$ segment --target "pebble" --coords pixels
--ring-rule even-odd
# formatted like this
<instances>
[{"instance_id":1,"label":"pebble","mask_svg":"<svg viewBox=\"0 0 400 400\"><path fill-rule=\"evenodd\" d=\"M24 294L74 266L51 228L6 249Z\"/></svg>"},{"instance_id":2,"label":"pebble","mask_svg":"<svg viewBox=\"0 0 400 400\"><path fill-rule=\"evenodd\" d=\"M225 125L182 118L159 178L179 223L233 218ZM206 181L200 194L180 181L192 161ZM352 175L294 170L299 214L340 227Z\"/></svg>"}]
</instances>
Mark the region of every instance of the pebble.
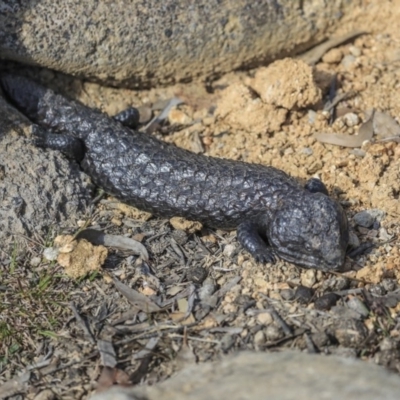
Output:
<instances>
[{"instance_id":1,"label":"pebble","mask_svg":"<svg viewBox=\"0 0 400 400\"><path fill-rule=\"evenodd\" d=\"M204 282L208 275L208 270L200 266L195 266L197 267L191 268L187 271L187 279L192 282L196 284L200 284Z\"/></svg>"},{"instance_id":2,"label":"pebble","mask_svg":"<svg viewBox=\"0 0 400 400\"><path fill-rule=\"evenodd\" d=\"M350 231L349 234L349 246L353 247L351 248L356 248L360 246L360 241L357 235L352 231Z\"/></svg>"},{"instance_id":3,"label":"pebble","mask_svg":"<svg viewBox=\"0 0 400 400\"><path fill-rule=\"evenodd\" d=\"M270 313L268 312L262 312L257 315L257 322L262 325L266 326L271 324L273 321L273 319Z\"/></svg>"},{"instance_id":4,"label":"pebble","mask_svg":"<svg viewBox=\"0 0 400 400\"><path fill-rule=\"evenodd\" d=\"M376 230L375 233L372 229L372 227L368 228L362 227L363 226L358 226L358 230L361 234L362 235L368 236L370 238L376 237L378 232Z\"/></svg>"},{"instance_id":5,"label":"pebble","mask_svg":"<svg viewBox=\"0 0 400 400\"><path fill-rule=\"evenodd\" d=\"M177 244L182 245L183 245L187 242L188 238L188 237L187 233L183 230L179 229L176 229L171 232L171 235L177 243Z\"/></svg>"},{"instance_id":6,"label":"pebble","mask_svg":"<svg viewBox=\"0 0 400 400\"><path fill-rule=\"evenodd\" d=\"M265 333L267 341L275 341L279 339L283 336L283 333L281 329L275 325L274 324L268 325L265 330Z\"/></svg>"},{"instance_id":7,"label":"pebble","mask_svg":"<svg viewBox=\"0 0 400 400\"><path fill-rule=\"evenodd\" d=\"M30 261L30 265L33 267L38 267L41 262L41 258L39 257L32 257Z\"/></svg>"},{"instance_id":8,"label":"pebble","mask_svg":"<svg viewBox=\"0 0 400 400\"><path fill-rule=\"evenodd\" d=\"M384 218L386 214L383 210L377 209L371 209L367 211L378 221L381 222Z\"/></svg>"},{"instance_id":9,"label":"pebble","mask_svg":"<svg viewBox=\"0 0 400 400\"><path fill-rule=\"evenodd\" d=\"M308 147L304 147L301 151L302 154L309 156L313 155L313 151L312 149Z\"/></svg>"},{"instance_id":10,"label":"pebble","mask_svg":"<svg viewBox=\"0 0 400 400\"><path fill-rule=\"evenodd\" d=\"M239 306L244 307L247 309L249 304L254 304L256 303L254 299L249 295L245 294L240 294L235 298L234 302Z\"/></svg>"},{"instance_id":11,"label":"pebble","mask_svg":"<svg viewBox=\"0 0 400 400\"><path fill-rule=\"evenodd\" d=\"M381 112L377 111L374 113L373 126L375 135L383 138L387 137L400 136L400 126L395 119L388 114Z\"/></svg>"},{"instance_id":12,"label":"pebble","mask_svg":"<svg viewBox=\"0 0 400 400\"><path fill-rule=\"evenodd\" d=\"M377 220L375 220L373 224L373 225L372 229L376 231L377 231L376 234L377 236L379 232L378 232L380 228L380 222Z\"/></svg>"},{"instance_id":13,"label":"pebble","mask_svg":"<svg viewBox=\"0 0 400 400\"><path fill-rule=\"evenodd\" d=\"M314 303L314 307L319 310L329 310L334 306L335 306L337 302L340 298L340 296L335 293L328 293L316 299Z\"/></svg>"},{"instance_id":14,"label":"pebble","mask_svg":"<svg viewBox=\"0 0 400 400\"><path fill-rule=\"evenodd\" d=\"M302 285L310 288L311 287L315 284L316 280L316 274L315 270L311 269L304 271L301 276L301 283Z\"/></svg>"},{"instance_id":15,"label":"pebble","mask_svg":"<svg viewBox=\"0 0 400 400\"><path fill-rule=\"evenodd\" d=\"M361 158L365 157L366 153L366 151L362 149L358 148L355 148L350 150L350 154L352 154L356 156L356 157L360 157Z\"/></svg>"},{"instance_id":16,"label":"pebble","mask_svg":"<svg viewBox=\"0 0 400 400\"><path fill-rule=\"evenodd\" d=\"M381 227L379 229L379 236L380 240L384 241L388 241L393 238L393 235L390 235L385 228Z\"/></svg>"},{"instance_id":17,"label":"pebble","mask_svg":"<svg viewBox=\"0 0 400 400\"><path fill-rule=\"evenodd\" d=\"M374 216L368 211L370 210L366 210L358 213L354 215L353 219L356 225L367 228L370 228L373 224L375 220Z\"/></svg>"},{"instance_id":18,"label":"pebble","mask_svg":"<svg viewBox=\"0 0 400 400\"><path fill-rule=\"evenodd\" d=\"M393 350L393 351L397 350L398 344L398 342L392 338L386 337L379 343L379 347L381 351Z\"/></svg>"},{"instance_id":19,"label":"pebble","mask_svg":"<svg viewBox=\"0 0 400 400\"><path fill-rule=\"evenodd\" d=\"M236 251L236 246L232 244L227 244L224 248L222 253L228 257L232 257L233 255Z\"/></svg>"},{"instance_id":20,"label":"pebble","mask_svg":"<svg viewBox=\"0 0 400 400\"><path fill-rule=\"evenodd\" d=\"M339 322L339 326L334 329L334 335L341 346L345 347L356 348L362 345L367 337L368 331L362 321L348 318L344 318Z\"/></svg>"},{"instance_id":21,"label":"pebble","mask_svg":"<svg viewBox=\"0 0 400 400\"><path fill-rule=\"evenodd\" d=\"M221 349L226 352L227 351L234 345L235 341L236 340L234 336L230 334L225 334L222 338L220 342Z\"/></svg>"},{"instance_id":22,"label":"pebble","mask_svg":"<svg viewBox=\"0 0 400 400\"><path fill-rule=\"evenodd\" d=\"M265 335L263 331L261 330L259 330L254 336L254 344L259 346L265 343Z\"/></svg>"},{"instance_id":23,"label":"pebble","mask_svg":"<svg viewBox=\"0 0 400 400\"><path fill-rule=\"evenodd\" d=\"M332 312L336 314L337 318L341 320L358 320L362 319L362 318L361 314L351 309L345 305L340 305L340 304L331 308Z\"/></svg>"},{"instance_id":24,"label":"pebble","mask_svg":"<svg viewBox=\"0 0 400 400\"><path fill-rule=\"evenodd\" d=\"M356 59L357 58L350 54L345 56L344 56L341 62L342 66L347 69L348 68L350 68L355 63Z\"/></svg>"},{"instance_id":25,"label":"pebble","mask_svg":"<svg viewBox=\"0 0 400 400\"><path fill-rule=\"evenodd\" d=\"M308 122L313 125L315 122L317 117L317 113L313 110L309 110L308 113Z\"/></svg>"},{"instance_id":26,"label":"pebble","mask_svg":"<svg viewBox=\"0 0 400 400\"><path fill-rule=\"evenodd\" d=\"M148 123L151 119L153 115L153 113L150 107L146 106L140 106L139 108L138 106L139 116L139 123L144 124Z\"/></svg>"},{"instance_id":27,"label":"pebble","mask_svg":"<svg viewBox=\"0 0 400 400\"><path fill-rule=\"evenodd\" d=\"M318 331L320 332L316 332L311 335L311 338L314 344L317 348L321 348L329 344L330 340L329 336L324 332L322 331Z\"/></svg>"},{"instance_id":28,"label":"pebble","mask_svg":"<svg viewBox=\"0 0 400 400\"><path fill-rule=\"evenodd\" d=\"M369 314L369 310L365 304L357 297L352 297L346 303L349 308L355 311L363 317L365 317L366 318Z\"/></svg>"},{"instance_id":29,"label":"pebble","mask_svg":"<svg viewBox=\"0 0 400 400\"><path fill-rule=\"evenodd\" d=\"M178 109L174 108L175 109L172 109L168 115L168 119L171 125L175 124L184 125L188 125L192 120L187 114L182 111Z\"/></svg>"},{"instance_id":30,"label":"pebble","mask_svg":"<svg viewBox=\"0 0 400 400\"><path fill-rule=\"evenodd\" d=\"M169 221L173 228L177 230L182 230L189 234L199 231L202 229L202 225L200 222L196 221L190 221L185 219L181 217L174 217L169 220Z\"/></svg>"},{"instance_id":31,"label":"pebble","mask_svg":"<svg viewBox=\"0 0 400 400\"><path fill-rule=\"evenodd\" d=\"M59 252L59 250L53 247L49 247L44 249L43 254L44 258L49 261L53 261L57 259Z\"/></svg>"},{"instance_id":32,"label":"pebble","mask_svg":"<svg viewBox=\"0 0 400 400\"><path fill-rule=\"evenodd\" d=\"M121 219L117 218L112 218L111 221L111 223L117 226L122 226L123 222L122 223Z\"/></svg>"},{"instance_id":33,"label":"pebble","mask_svg":"<svg viewBox=\"0 0 400 400\"><path fill-rule=\"evenodd\" d=\"M200 300L202 301L206 301L210 299L217 289L217 285L215 283L214 279L210 277L208 277L203 283L202 287L198 290L198 295Z\"/></svg>"},{"instance_id":34,"label":"pebble","mask_svg":"<svg viewBox=\"0 0 400 400\"><path fill-rule=\"evenodd\" d=\"M322 169L323 165L322 162L318 161L314 161L316 162L311 163L307 169L307 172L311 175L315 174L317 172Z\"/></svg>"},{"instance_id":35,"label":"pebble","mask_svg":"<svg viewBox=\"0 0 400 400\"><path fill-rule=\"evenodd\" d=\"M389 292L393 291L398 287L397 282L395 279L385 279L382 281L382 285L387 292Z\"/></svg>"},{"instance_id":36,"label":"pebble","mask_svg":"<svg viewBox=\"0 0 400 400\"><path fill-rule=\"evenodd\" d=\"M280 292L280 294L283 300L290 301L294 299L295 295L295 293L293 289L282 289Z\"/></svg>"},{"instance_id":37,"label":"pebble","mask_svg":"<svg viewBox=\"0 0 400 400\"><path fill-rule=\"evenodd\" d=\"M397 349L393 350L385 350L377 352L376 352L374 358L373 356L374 363L383 366L390 368L394 366L399 364L398 353L399 353Z\"/></svg>"},{"instance_id":38,"label":"pebble","mask_svg":"<svg viewBox=\"0 0 400 400\"><path fill-rule=\"evenodd\" d=\"M385 307L389 308L393 308L397 306L399 303L400 299L394 294L387 294L389 295L385 296L383 303Z\"/></svg>"},{"instance_id":39,"label":"pebble","mask_svg":"<svg viewBox=\"0 0 400 400\"><path fill-rule=\"evenodd\" d=\"M332 288L334 288L334 290L345 290L349 288L350 286L350 281L344 276L338 276L334 279L334 283Z\"/></svg>"},{"instance_id":40,"label":"pebble","mask_svg":"<svg viewBox=\"0 0 400 400\"><path fill-rule=\"evenodd\" d=\"M143 322L148 320L149 319L149 315L145 312L139 312L137 315L137 317L139 321L139 322Z\"/></svg>"},{"instance_id":41,"label":"pebble","mask_svg":"<svg viewBox=\"0 0 400 400\"><path fill-rule=\"evenodd\" d=\"M295 298L298 302L302 304L306 304L310 302L313 296L314 292L311 288L304 286L301 285L297 287L295 293Z\"/></svg>"},{"instance_id":42,"label":"pebble","mask_svg":"<svg viewBox=\"0 0 400 400\"><path fill-rule=\"evenodd\" d=\"M377 296L382 296L386 294L386 290L385 289L382 285L378 284L375 284L370 286L370 293Z\"/></svg>"},{"instance_id":43,"label":"pebble","mask_svg":"<svg viewBox=\"0 0 400 400\"><path fill-rule=\"evenodd\" d=\"M353 127L359 124L360 121L358 116L354 113L348 113L343 116L343 119L345 123L348 127Z\"/></svg>"},{"instance_id":44,"label":"pebble","mask_svg":"<svg viewBox=\"0 0 400 400\"><path fill-rule=\"evenodd\" d=\"M361 56L361 49L357 47L352 45L352 46L349 47L349 51L352 56L357 57Z\"/></svg>"}]
</instances>

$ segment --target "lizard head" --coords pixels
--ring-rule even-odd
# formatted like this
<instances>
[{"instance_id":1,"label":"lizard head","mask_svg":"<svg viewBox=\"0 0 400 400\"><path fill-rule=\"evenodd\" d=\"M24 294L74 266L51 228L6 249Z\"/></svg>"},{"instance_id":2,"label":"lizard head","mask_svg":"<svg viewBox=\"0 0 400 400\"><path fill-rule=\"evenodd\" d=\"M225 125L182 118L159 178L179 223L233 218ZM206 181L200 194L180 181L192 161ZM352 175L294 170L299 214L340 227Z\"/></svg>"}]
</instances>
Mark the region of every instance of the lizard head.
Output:
<instances>
[{"instance_id":1,"label":"lizard head","mask_svg":"<svg viewBox=\"0 0 400 400\"><path fill-rule=\"evenodd\" d=\"M347 218L339 203L322 193L307 193L295 203L291 202L280 209L274 216L273 220L268 226L267 234L268 240L274 251L280 258L307 268L313 268L323 270L339 270L344 263L349 234Z\"/></svg>"}]
</instances>

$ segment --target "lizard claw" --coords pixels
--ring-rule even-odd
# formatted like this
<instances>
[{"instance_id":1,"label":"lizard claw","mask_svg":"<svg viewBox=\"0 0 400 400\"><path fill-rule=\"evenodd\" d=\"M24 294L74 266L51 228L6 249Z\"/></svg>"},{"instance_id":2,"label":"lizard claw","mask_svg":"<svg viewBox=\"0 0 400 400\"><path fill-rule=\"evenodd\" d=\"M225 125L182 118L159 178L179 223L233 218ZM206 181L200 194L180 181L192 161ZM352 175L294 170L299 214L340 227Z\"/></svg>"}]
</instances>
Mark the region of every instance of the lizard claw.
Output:
<instances>
[{"instance_id":1,"label":"lizard claw","mask_svg":"<svg viewBox=\"0 0 400 400\"><path fill-rule=\"evenodd\" d=\"M265 264L265 263L269 263L273 264L276 262L276 258L274 254L268 249L259 249L257 253L257 254L254 255L255 260L258 262Z\"/></svg>"}]
</instances>

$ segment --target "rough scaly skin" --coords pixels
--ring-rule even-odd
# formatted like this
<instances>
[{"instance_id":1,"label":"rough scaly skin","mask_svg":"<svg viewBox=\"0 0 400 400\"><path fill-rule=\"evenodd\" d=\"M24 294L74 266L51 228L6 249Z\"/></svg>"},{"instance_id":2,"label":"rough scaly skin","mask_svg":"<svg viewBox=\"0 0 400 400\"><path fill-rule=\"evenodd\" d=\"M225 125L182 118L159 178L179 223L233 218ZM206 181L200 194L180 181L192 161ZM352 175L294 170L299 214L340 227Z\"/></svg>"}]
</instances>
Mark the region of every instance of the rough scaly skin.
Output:
<instances>
[{"instance_id":1,"label":"rough scaly skin","mask_svg":"<svg viewBox=\"0 0 400 400\"><path fill-rule=\"evenodd\" d=\"M36 143L41 146L60 150L81 162L81 166L97 185L116 197L139 208L164 217L180 216L201 222L212 227L226 229L238 229L238 240L258 261L273 262L276 256L305 267L327 270L337 270L343 265L348 239L347 218L340 205L326 195L326 189L319 181L311 180L305 188L296 180L283 172L271 167L199 155L163 142L147 134L133 131L98 111L89 108L75 101L69 100L26 78L5 74L1 79L3 88L12 102L32 120L46 130L38 130Z\"/></svg>"}]
</instances>

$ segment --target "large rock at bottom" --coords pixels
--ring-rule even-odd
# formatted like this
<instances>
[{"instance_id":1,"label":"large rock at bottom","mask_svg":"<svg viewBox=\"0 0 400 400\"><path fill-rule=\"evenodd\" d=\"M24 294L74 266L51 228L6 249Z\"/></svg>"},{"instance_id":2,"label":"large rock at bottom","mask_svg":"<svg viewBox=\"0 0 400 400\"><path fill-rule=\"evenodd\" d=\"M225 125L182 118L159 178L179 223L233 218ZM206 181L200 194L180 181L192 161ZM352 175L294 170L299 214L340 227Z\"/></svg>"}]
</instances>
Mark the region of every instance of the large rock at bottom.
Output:
<instances>
[{"instance_id":1,"label":"large rock at bottom","mask_svg":"<svg viewBox=\"0 0 400 400\"><path fill-rule=\"evenodd\" d=\"M240 400L255 400L268 399L291 400L329 399L352 400L360 399L367 400L395 400L399 398L400 388L400 377L380 367L356 360L335 357L292 352L272 353L258 353L242 352L218 362L187 367L170 379L154 387L128 388L114 387L107 391L91 397L91 400L154 400L158 399L169 400L215 400L219 399Z\"/></svg>"},{"instance_id":2,"label":"large rock at bottom","mask_svg":"<svg viewBox=\"0 0 400 400\"><path fill-rule=\"evenodd\" d=\"M53 0L32 0L18 1L10 0L0 4L0 57L49 68L69 74L99 80L107 84L130 86L162 84L218 74L243 67L255 66L299 51L320 41L333 32L357 6L367 4L366 0L307 0L303 1L283 0L222 0L130 0L99 1L95 0L66 0L58 2Z\"/></svg>"},{"instance_id":3,"label":"large rock at bottom","mask_svg":"<svg viewBox=\"0 0 400 400\"><path fill-rule=\"evenodd\" d=\"M0 96L0 113L1 117L0 132L0 242L3 249L8 247L11 243L24 241L26 236L35 239L36 235L43 238L51 231L57 231L64 227L76 227L76 219L82 216L91 198L92 186L87 176L81 172L78 165L67 160L59 153L35 148L23 131L29 131L29 122ZM5 254L0 252L0 258Z\"/></svg>"}]
</instances>

